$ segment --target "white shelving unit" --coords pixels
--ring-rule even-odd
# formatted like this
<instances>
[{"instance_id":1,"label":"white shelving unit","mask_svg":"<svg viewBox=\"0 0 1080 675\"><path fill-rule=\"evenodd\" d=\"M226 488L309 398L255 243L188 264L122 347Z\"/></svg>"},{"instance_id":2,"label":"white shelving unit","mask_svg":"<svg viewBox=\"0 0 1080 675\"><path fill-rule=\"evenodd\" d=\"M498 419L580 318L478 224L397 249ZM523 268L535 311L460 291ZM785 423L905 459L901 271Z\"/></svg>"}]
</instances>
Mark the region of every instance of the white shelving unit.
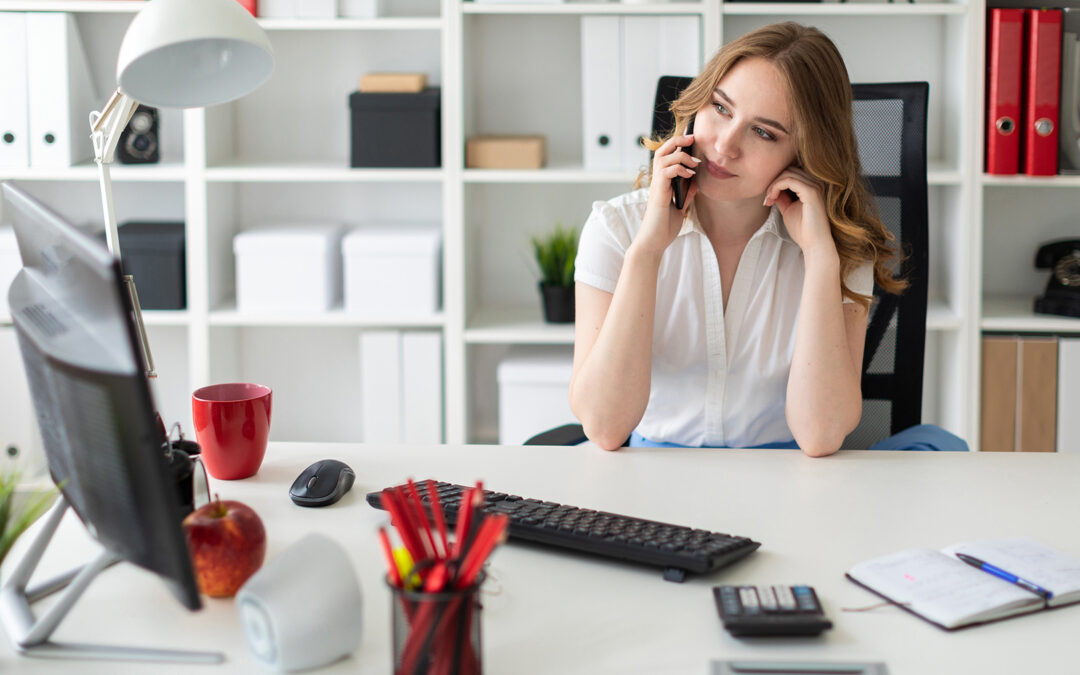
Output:
<instances>
[{"instance_id":1,"label":"white shelving unit","mask_svg":"<svg viewBox=\"0 0 1080 675\"><path fill-rule=\"evenodd\" d=\"M982 330L1080 332L1080 321L1033 316L1028 307L1045 280L1029 266L1039 240L1076 233L1073 204L1080 177L986 177L981 172L985 1L893 3L848 2L796 3L727 2L492 4L452 0L388 0L389 16L373 20L261 20L275 48L277 67L269 83L245 99L208 110L162 111L163 163L151 167L117 166L114 171L118 218L183 218L187 224L187 311L145 313L161 375L157 388L164 414L190 428L188 396L197 385L233 379L260 380L276 387L275 440L357 440L360 380L358 345L362 330L441 330L444 339L445 439L452 443L493 441L497 432L495 366L510 346L533 343L571 351L573 327L544 324L528 244L529 235L548 230L557 221L580 226L594 202L628 190L636 175L583 169L580 57L580 18L596 14L700 16L704 62L725 41L757 26L788 18L819 26L837 42L855 82L918 80L929 81L930 287L924 417L978 443L979 336ZM412 320L349 315L338 309L316 316L239 314L234 307L232 238L237 232L280 220L361 223L376 220L438 220L443 224L443 311ZM362 73L381 70L420 71L442 90L442 169L350 169L347 96ZM110 91L120 37L141 1L0 0L0 11L75 11L100 92ZM94 166L6 172L0 177L14 179L77 222L101 222ZM463 170L464 139L476 133L541 133L548 141L548 166L538 171Z\"/></svg>"}]
</instances>

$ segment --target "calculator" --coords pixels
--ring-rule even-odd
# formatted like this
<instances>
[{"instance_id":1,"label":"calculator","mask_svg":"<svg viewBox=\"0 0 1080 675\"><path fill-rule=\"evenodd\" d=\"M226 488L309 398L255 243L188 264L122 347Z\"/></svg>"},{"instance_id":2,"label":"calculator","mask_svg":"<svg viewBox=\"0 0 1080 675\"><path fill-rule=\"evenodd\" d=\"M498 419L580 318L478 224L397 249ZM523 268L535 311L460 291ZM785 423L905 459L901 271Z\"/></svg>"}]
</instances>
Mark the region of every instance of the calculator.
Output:
<instances>
[{"instance_id":1,"label":"calculator","mask_svg":"<svg viewBox=\"0 0 1080 675\"><path fill-rule=\"evenodd\" d=\"M719 614L725 629L735 637L764 636L815 636L832 627L831 621L826 618L822 607L813 588L806 585L743 586L724 585L712 587Z\"/></svg>"}]
</instances>

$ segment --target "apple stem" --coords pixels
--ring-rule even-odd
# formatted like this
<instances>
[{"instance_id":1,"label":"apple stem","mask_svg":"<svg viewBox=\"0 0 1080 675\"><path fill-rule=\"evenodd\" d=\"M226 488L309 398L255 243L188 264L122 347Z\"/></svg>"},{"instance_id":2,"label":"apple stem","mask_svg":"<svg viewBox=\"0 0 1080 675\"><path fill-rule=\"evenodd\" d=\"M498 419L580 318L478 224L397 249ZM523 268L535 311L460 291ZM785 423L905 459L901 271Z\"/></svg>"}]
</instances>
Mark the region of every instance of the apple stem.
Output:
<instances>
[{"instance_id":1,"label":"apple stem","mask_svg":"<svg viewBox=\"0 0 1080 675\"><path fill-rule=\"evenodd\" d=\"M220 498L220 494L215 492L214 495L216 508L214 516L220 518L226 516L226 510Z\"/></svg>"}]
</instances>

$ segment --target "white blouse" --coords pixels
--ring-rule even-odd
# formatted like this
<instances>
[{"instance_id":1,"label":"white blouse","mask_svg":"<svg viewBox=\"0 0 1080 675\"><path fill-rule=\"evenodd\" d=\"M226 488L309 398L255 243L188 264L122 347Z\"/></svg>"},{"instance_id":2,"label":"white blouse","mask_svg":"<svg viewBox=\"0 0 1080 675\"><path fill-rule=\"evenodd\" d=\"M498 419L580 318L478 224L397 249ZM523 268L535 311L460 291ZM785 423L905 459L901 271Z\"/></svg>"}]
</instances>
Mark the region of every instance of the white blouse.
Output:
<instances>
[{"instance_id":1,"label":"white blouse","mask_svg":"<svg viewBox=\"0 0 1080 675\"><path fill-rule=\"evenodd\" d=\"M719 267L713 247L699 224L692 205L676 238L663 254L658 274L652 353L651 388L648 405L636 431L648 440L698 447L748 447L794 440L785 420L785 401L805 268L802 252L788 234L776 205L744 248L734 277L727 308L723 307ZM575 280L613 294L627 249L642 224L649 190L641 189L593 205L593 211L583 227L576 262ZM849 275L845 282L853 292L869 295L873 292L873 266L868 262Z\"/></svg>"}]
</instances>

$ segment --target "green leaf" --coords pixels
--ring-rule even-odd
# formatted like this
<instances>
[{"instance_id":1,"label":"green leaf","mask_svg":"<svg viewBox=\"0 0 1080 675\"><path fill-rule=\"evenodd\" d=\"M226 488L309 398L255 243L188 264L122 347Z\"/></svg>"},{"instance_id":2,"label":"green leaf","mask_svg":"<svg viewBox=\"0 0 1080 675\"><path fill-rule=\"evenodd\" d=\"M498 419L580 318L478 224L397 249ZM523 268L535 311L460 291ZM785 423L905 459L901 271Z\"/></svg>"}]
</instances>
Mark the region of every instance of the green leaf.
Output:
<instances>
[{"instance_id":1,"label":"green leaf","mask_svg":"<svg viewBox=\"0 0 1080 675\"><path fill-rule=\"evenodd\" d=\"M0 562L2 562L18 538L22 534L48 509L56 495L56 488L39 491L27 498L20 508L16 509L14 499L20 476L19 472L11 471L0 475Z\"/></svg>"},{"instance_id":2,"label":"green leaf","mask_svg":"<svg viewBox=\"0 0 1080 675\"><path fill-rule=\"evenodd\" d=\"M566 286L573 285L574 267L578 243L578 228L565 228L561 223L557 223L554 229L548 234L541 236L532 236L531 242L538 266L540 270L542 282L551 285Z\"/></svg>"}]
</instances>

